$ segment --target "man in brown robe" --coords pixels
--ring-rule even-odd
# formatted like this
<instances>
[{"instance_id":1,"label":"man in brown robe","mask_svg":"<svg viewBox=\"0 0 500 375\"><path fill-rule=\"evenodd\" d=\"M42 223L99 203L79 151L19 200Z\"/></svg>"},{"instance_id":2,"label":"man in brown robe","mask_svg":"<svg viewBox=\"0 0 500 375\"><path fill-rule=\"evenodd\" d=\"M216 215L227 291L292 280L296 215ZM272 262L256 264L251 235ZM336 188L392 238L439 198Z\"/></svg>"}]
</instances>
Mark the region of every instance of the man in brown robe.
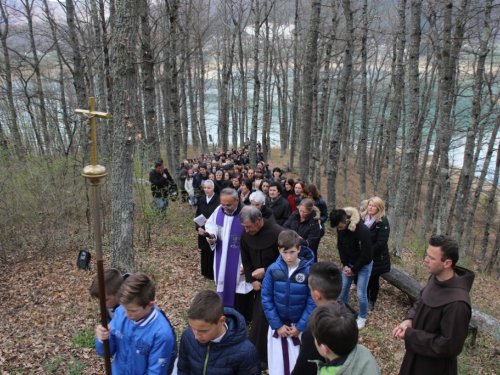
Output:
<instances>
[{"instance_id":1,"label":"man in brown robe","mask_svg":"<svg viewBox=\"0 0 500 375\"><path fill-rule=\"evenodd\" d=\"M450 375L457 374L457 357L462 350L468 331L469 322L471 317L471 307L469 295L475 276L473 272L455 265L458 260L458 244L451 237L442 235L431 236L424 263L431 275L418 300L403 322L393 330L393 337L404 339L406 352L399 374L427 375L431 374Z\"/></svg>"},{"instance_id":2,"label":"man in brown robe","mask_svg":"<svg viewBox=\"0 0 500 375\"><path fill-rule=\"evenodd\" d=\"M249 339L256 347L263 366L267 369L267 336L269 325L263 310L261 300L261 291L262 281L269 266L276 261L279 255L278 244L278 235L284 229L274 221L270 221L263 219L261 211L257 208L253 206L244 206L240 213L239 218L244 230L240 240L241 256L247 284L252 283L255 293L255 297L253 307L251 328L249 334Z\"/></svg>"}]
</instances>

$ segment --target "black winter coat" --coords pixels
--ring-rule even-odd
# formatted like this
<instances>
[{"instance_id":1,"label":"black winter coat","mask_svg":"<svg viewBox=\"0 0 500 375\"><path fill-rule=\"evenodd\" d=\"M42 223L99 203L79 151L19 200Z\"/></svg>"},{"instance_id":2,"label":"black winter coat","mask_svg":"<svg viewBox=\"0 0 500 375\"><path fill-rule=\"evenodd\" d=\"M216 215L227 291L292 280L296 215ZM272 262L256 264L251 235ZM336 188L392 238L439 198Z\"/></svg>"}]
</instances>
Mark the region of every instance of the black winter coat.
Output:
<instances>
[{"instance_id":1,"label":"black winter coat","mask_svg":"<svg viewBox=\"0 0 500 375\"><path fill-rule=\"evenodd\" d=\"M380 222L374 222L370 228L372 246L373 260L373 265L371 273L373 275L381 275L390 271L391 265L389 253L388 242L390 234L390 228L388 220L385 215Z\"/></svg>"},{"instance_id":2,"label":"black winter coat","mask_svg":"<svg viewBox=\"0 0 500 375\"><path fill-rule=\"evenodd\" d=\"M300 215L297 209L288 219L282 227L293 230L299 234L303 239L300 240L300 245L308 247L314 252L315 257L317 256L317 252L321 236L321 232L319 224L317 219L313 219L317 212L313 211L311 213L304 222L300 222Z\"/></svg>"},{"instance_id":3,"label":"black winter coat","mask_svg":"<svg viewBox=\"0 0 500 375\"><path fill-rule=\"evenodd\" d=\"M204 196L203 184L202 184L205 180L209 179L209 173L207 172L205 176L201 175L201 173L198 173L194 176L193 181L193 186L195 193L194 192L195 195L198 199Z\"/></svg>"},{"instance_id":4,"label":"black winter coat","mask_svg":"<svg viewBox=\"0 0 500 375\"><path fill-rule=\"evenodd\" d=\"M266 198L266 206L270 208L274 212L274 216L276 221L279 225L283 225L287 221L291 214L291 207L288 201L284 197L280 195L276 202L271 202L270 198Z\"/></svg>"},{"instance_id":5,"label":"black winter coat","mask_svg":"<svg viewBox=\"0 0 500 375\"><path fill-rule=\"evenodd\" d=\"M169 194L169 190L174 182L171 176L166 168L165 168L162 173L159 173L154 169L151 170L149 176L149 180L151 184L151 188L152 194L154 198L160 198L167 199ZM167 178L163 178L163 173L166 174Z\"/></svg>"},{"instance_id":6,"label":"black winter coat","mask_svg":"<svg viewBox=\"0 0 500 375\"><path fill-rule=\"evenodd\" d=\"M352 272L357 273L365 266L369 264L372 260L371 234L369 228L361 221L356 224L356 229L352 231L348 229L340 231L338 229L338 240L337 245L341 261L344 267L350 265Z\"/></svg>"}]
</instances>

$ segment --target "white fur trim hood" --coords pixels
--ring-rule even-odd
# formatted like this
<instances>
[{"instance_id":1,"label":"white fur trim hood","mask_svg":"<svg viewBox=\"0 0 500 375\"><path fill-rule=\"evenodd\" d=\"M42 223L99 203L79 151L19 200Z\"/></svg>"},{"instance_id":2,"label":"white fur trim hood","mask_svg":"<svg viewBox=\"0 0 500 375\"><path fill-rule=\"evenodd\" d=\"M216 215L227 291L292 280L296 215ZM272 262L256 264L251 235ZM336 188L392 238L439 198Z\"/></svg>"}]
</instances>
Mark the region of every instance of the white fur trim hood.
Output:
<instances>
[{"instance_id":1,"label":"white fur trim hood","mask_svg":"<svg viewBox=\"0 0 500 375\"><path fill-rule=\"evenodd\" d=\"M350 217L350 221L347 229L353 232L357 229L356 228L357 225L360 221L360 215L357 209L353 207L346 207L342 209L344 209L349 217Z\"/></svg>"}]
</instances>

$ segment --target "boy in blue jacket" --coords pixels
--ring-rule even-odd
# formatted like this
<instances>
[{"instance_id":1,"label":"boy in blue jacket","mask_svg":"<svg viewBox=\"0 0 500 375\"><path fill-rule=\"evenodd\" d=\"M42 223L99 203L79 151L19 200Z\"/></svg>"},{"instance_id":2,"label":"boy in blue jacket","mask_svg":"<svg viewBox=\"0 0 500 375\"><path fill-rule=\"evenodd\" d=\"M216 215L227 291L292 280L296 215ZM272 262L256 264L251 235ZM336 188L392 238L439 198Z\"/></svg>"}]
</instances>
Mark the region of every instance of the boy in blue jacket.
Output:
<instances>
[{"instance_id":1,"label":"boy in blue jacket","mask_svg":"<svg viewBox=\"0 0 500 375\"><path fill-rule=\"evenodd\" d=\"M261 295L263 308L270 326L268 336L268 353L269 375L289 374L294 367L300 348L300 342L301 332L306 329L309 316L316 306L312 298L308 284L309 267L314 263L314 255L311 249L300 245L300 236L292 230L285 230L278 236L278 246L280 254L276 262L267 269L263 282Z\"/></svg>"},{"instance_id":2,"label":"boy in blue jacket","mask_svg":"<svg viewBox=\"0 0 500 375\"><path fill-rule=\"evenodd\" d=\"M182 333L177 370L177 375L261 375L260 361L256 348L247 338L246 323L242 315L232 308L224 307L222 298L215 291L205 290L198 293L193 299L187 315L190 327Z\"/></svg>"},{"instance_id":3,"label":"boy in blue jacket","mask_svg":"<svg viewBox=\"0 0 500 375\"><path fill-rule=\"evenodd\" d=\"M152 280L146 275L142 273L135 273L125 280L119 290L117 297L120 305L115 311L114 317L109 324L107 329L99 325L95 328L96 336L95 342L97 353L103 357L103 340L109 340L110 354L114 359L112 366L112 374L129 375L140 375L144 374L153 375L167 375L171 374L177 353L177 345L174 330L168 320L162 312L155 304L155 286Z\"/></svg>"}]
</instances>

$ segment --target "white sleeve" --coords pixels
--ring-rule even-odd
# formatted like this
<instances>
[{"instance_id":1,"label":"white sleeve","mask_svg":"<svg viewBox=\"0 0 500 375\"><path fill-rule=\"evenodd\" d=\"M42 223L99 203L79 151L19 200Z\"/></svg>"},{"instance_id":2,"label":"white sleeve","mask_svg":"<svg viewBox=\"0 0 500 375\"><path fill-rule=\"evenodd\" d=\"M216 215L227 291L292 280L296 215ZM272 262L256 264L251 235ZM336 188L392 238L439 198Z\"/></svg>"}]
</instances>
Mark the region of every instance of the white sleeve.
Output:
<instances>
[{"instance_id":1,"label":"white sleeve","mask_svg":"<svg viewBox=\"0 0 500 375\"><path fill-rule=\"evenodd\" d=\"M205 224L205 231L212 234L217 238L218 231L216 221L217 215L219 211L220 207L219 205L214 211ZM209 244L212 250L215 250L216 246L216 242L215 244Z\"/></svg>"}]
</instances>

